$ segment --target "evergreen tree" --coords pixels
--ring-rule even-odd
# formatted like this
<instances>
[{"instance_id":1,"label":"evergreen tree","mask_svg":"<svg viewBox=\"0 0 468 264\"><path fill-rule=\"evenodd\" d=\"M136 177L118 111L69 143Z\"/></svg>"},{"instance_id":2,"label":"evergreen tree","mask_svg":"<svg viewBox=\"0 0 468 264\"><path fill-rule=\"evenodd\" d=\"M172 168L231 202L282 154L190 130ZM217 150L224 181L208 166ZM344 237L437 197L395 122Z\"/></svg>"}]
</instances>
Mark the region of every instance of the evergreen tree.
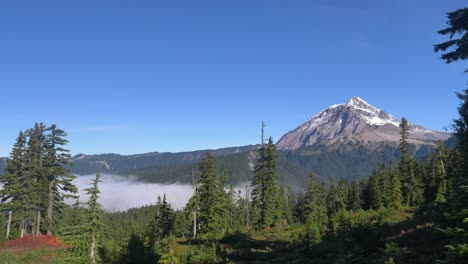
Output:
<instances>
[{"instance_id":1,"label":"evergreen tree","mask_svg":"<svg viewBox=\"0 0 468 264\"><path fill-rule=\"evenodd\" d=\"M174 236L184 238L188 236L191 230L191 224L190 217L187 217L184 211L178 210L175 212L174 229Z\"/></svg>"},{"instance_id":2,"label":"evergreen tree","mask_svg":"<svg viewBox=\"0 0 468 264\"><path fill-rule=\"evenodd\" d=\"M291 224L295 223L294 214L295 203L296 203L294 195L291 189L289 187L286 196L286 207L283 214L288 224Z\"/></svg>"},{"instance_id":3,"label":"evergreen tree","mask_svg":"<svg viewBox=\"0 0 468 264\"><path fill-rule=\"evenodd\" d=\"M132 230L132 233L128 242L127 245L125 253L120 257L120 261L121 263L130 264L142 264L146 263L146 257L144 244L141 238L138 233L137 235L134 230Z\"/></svg>"},{"instance_id":4,"label":"evergreen tree","mask_svg":"<svg viewBox=\"0 0 468 264\"><path fill-rule=\"evenodd\" d=\"M242 226L244 221L243 218L245 217L241 212L238 202L241 198L235 190L233 186L229 184L226 200L226 209L227 207L226 213L228 214L226 219L226 224L228 228L228 231L233 232L238 229Z\"/></svg>"},{"instance_id":5,"label":"evergreen tree","mask_svg":"<svg viewBox=\"0 0 468 264\"><path fill-rule=\"evenodd\" d=\"M306 231L305 236L305 246L307 250L313 246L314 245L321 242L322 238L321 230L318 224L312 220L308 220L305 224Z\"/></svg>"},{"instance_id":6,"label":"evergreen tree","mask_svg":"<svg viewBox=\"0 0 468 264\"><path fill-rule=\"evenodd\" d=\"M63 198L77 198L74 195L66 194L66 192L74 194L77 193L77 188L71 181L76 177L68 173L68 169L67 167L71 165L71 156L68 152L70 151L62 147L69 142L64 138L67 134L62 130L57 128L55 124L46 129L49 133L46 139L46 154L44 163L47 174L48 190L47 213L47 234L52 236L52 230L55 225L54 215L55 215L61 211L64 205Z\"/></svg>"},{"instance_id":7,"label":"evergreen tree","mask_svg":"<svg viewBox=\"0 0 468 264\"><path fill-rule=\"evenodd\" d=\"M446 164L448 163L448 152L447 148L442 143L438 143L438 148L434 154L430 157L429 162L426 169L425 186L425 201L428 203L434 202L439 203L445 203L449 190L449 180L446 168Z\"/></svg>"},{"instance_id":8,"label":"evergreen tree","mask_svg":"<svg viewBox=\"0 0 468 264\"><path fill-rule=\"evenodd\" d=\"M216 237L222 235L225 227L223 226L224 219L221 218L225 215L226 208L224 207L225 197L225 192L220 180L216 173L215 157L210 153L208 153L205 159L199 164L200 178L200 187L198 187L200 207L200 221L201 229L200 231L206 235L213 235Z\"/></svg>"},{"instance_id":9,"label":"evergreen tree","mask_svg":"<svg viewBox=\"0 0 468 264\"><path fill-rule=\"evenodd\" d=\"M359 181L359 185L362 191L362 198L363 206L362 206L364 210L367 210L371 208L371 204L370 189L370 185L369 183L370 179L368 178L364 178Z\"/></svg>"},{"instance_id":10,"label":"evergreen tree","mask_svg":"<svg viewBox=\"0 0 468 264\"><path fill-rule=\"evenodd\" d=\"M0 192L0 197L2 210L8 219L5 237L8 239L10 235L11 226L13 221L13 216L19 223L23 221L27 199L26 195L27 191L22 188L20 179L23 178L21 173L24 173L25 159L26 135L21 131L20 131L12 150L4 174L0 175L0 181L3 186Z\"/></svg>"},{"instance_id":11,"label":"evergreen tree","mask_svg":"<svg viewBox=\"0 0 468 264\"><path fill-rule=\"evenodd\" d=\"M468 173L468 88L461 93L457 95L462 102L458 109L460 117L455 120L454 128L456 132L455 134L458 140L457 150L460 152L462 161L454 183L455 189L449 199L449 209L445 216L448 221L448 226L442 231L450 238L451 243L445 247L449 249L447 258L449 262L456 263L465 261L468 257Z\"/></svg>"},{"instance_id":12,"label":"evergreen tree","mask_svg":"<svg viewBox=\"0 0 468 264\"><path fill-rule=\"evenodd\" d=\"M303 201L304 206L303 207L306 222L310 223L313 222L313 225L321 229L327 218L327 211L325 205L326 195L326 191L323 186L316 178L315 173L310 173L307 185L307 189Z\"/></svg>"},{"instance_id":13,"label":"evergreen tree","mask_svg":"<svg viewBox=\"0 0 468 264\"><path fill-rule=\"evenodd\" d=\"M173 231L174 227L175 213L171 206L166 200L166 195L164 194L161 206L160 219L158 222L159 224L158 229L160 230L159 233L161 234L161 238L165 238L169 236Z\"/></svg>"},{"instance_id":14,"label":"evergreen tree","mask_svg":"<svg viewBox=\"0 0 468 264\"><path fill-rule=\"evenodd\" d=\"M411 169L410 167L411 163L411 159L408 148L409 146L408 140L409 136L409 130L408 123L406 118L402 118L400 125L400 149L401 155L400 168L400 172L402 184L402 191L405 202L408 206L410 199L412 186L411 175Z\"/></svg>"},{"instance_id":15,"label":"evergreen tree","mask_svg":"<svg viewBox=\"0 0 468 264\"><path fill-rule=\"evenodd\" d=\"M283 187L279 187L278 189L277 196L277 202L278 210L281 212L278 214L282 216L280 217L278 217L276 222L275 225L286 225L287 223L287 221L285 215L289 213L287 211L288 209L287 198L285 190Z\"/></svg>"},{"instance_id":16,"label":"evergreen tree","mask_svg":"<svg viewBox=\"0 0 468 264\"><path fill-rule=\"evenodd\" d=\"M70 208L66 208L61 212L63 213L62 218L59 224L59 235L67 245L71 245L66 251L67 253L64 259L66 263L77 264L89 264L91 261L89 253L90 243L91 242L89 225L87 223L87 209L82 207L80 202L77 200Z\"/></svg>"},{"instance_id":17,"label":"evergreen tree","mask_svg":"<svg viewBox=\"0 0 468 264\"><path fill-rule=\"evenodd\" d=\"M384 164L385 165L382 165L378 168L379 182L382 194L382 203L384 207L390 207L391 201L392 180L391 175L390 169Z\"/></svg>"},{"instance_id":18,"label":"evergreen tree","mask_svg":"<svg viewBox=\"0 0 468 264\"><path fill-rule=\"evenodd\" d=\"M101 205L98 200L100 192L98 185L101 182L100 177L100 172L98 171L95 178L92 182L90 187L85 189L85 193L89 196L87 204L87 216L90 234L90 241L89 256L93 264L100 262L99 250L101 247L101 238L103 227L103 210L101 209Z\"/></svg>"},{"instance_id":19,"label":"evergreen tree","mask_svg":"<svg viewBox=\"0 0 468 264\"><path fill-rule=\"evenodd\" d=\"M236 194L233 187L229 182L230 177L227 168L224 163L221 168L220 177L220 189L222 189L223 199L223 207L225 210L221 213L223 213L222 218L223 233L225 233L224 226L230 231L235 229L237 225L234 220L234 216L236 209L236 200L235 196Z\"/></svg>"},{"instance_id":20,"label":"evergreen tree","mask_svg":"<svg viewBox=\"0 0 468 264\"><path fill-rule=\"evenodd\" d=\"M356 178L354 178L351 184L348 195L348 209L352 211L357 211L361 209L363 204L362 197L361 187L359 183Z\"/></svg>"},{"instance_id":21,"label":"evergreen tree","mask_svg":"<svg viewBox=\"0 0 468 264\"><path fill-rule=\"evenodd\" d=\"M238 198L237 203L239 215L238 213L238 219L240 226L245 227L249 226L250 224L251 204L251 202L249 198L249 193L247 188L246 187L245 196L242 196L242 192L240 190L237 196Z\"/></svg>"},{"instance_id":22,"label":"evergreen tree","mask_svg":"<svg viewBox=\"0 0 468 264\"><path fill-rule=\"evenodd\" d=\"M103 219L103 211L98 200L100 192L98 185L100 181L100 172L98 171L89 188L83 189L88 196L88 200L85 204L84 202L85 208L81 208L78 201L74 204L71 211L78 217L70 219L68 224L62 223L59 234L67 244L72 245L71 247L67 249L69 255L66 259L67 263L86 264L93 264L101 262L99 251L102 247Z\"/></svg>"},{"instance_id":23,"label":"evergreen tree","mask_svg":"<svg viewBox=\"0 0 468 264\"><path fill-rule=\"evenodd\" d=\"M374 172L374 173L370 179L369 184L370 204L370 208L376 210L382 207L383 207L383 200L382 191L380 187L378 176L377 172Z\"/></svg>"},{"instance_id":24,"label":"evergreen tree","mask_svg":"<svg viewBox=\"0 0 468 264\"><path fill-rule=\"evenodd\" d=\"M455 120L453 126L457 140L457 149L461 155L461 161L460 168L454 181L455 188L449 199L450 211L445 214L450 222L449 226L444 230L449 236L452 243L446 247L450 250L447 262L457 263L466 261L468 254L468 162L468 88L457 94L462 103L458 108L459 118ZM461 8L447 14L449 27L441 30L437 33L444 35L449 35L451 40L435 45L435 51L446 51L451 48L455 48L454 49L442 55L442 59L449 63L460 60L466 60L468 56L468 8ZM455 36L461 36L457 39L454 39Z\"/></svg>"},{"instance_id":25,"label":"evergreen tree","mask_svg":"<svg viewBox=\"0 0 468 264\"><path fill-rule=\"evenodd\" d=\"M449 27L438 31L439 34L445 35L449 35L450 40L439 44L434 45L435 52L443 51L444 53L441 58L442 59L449 63L460 60L464 60L468 58L468 8L462 8L455 11L447 13L448 23ZM453 48L450 52L446 52L446 50ZM461 36L458 38L453 38L456 36Z\"/></svg>"},{"instance_id":26,"label":"evergreen tree","mask_svg":"<svg viewBox=\"0 0 468 264\"><path fill-rule=\"evenodd\" d=\"M26 228L32 232L36 236L41 234L41 227L43 212L47 206L48 188L47 178L45 177L46 173L44 162L46 147L46 140L44 134L46 127L43 123L36 123L33 129L30 129L26 131L29 140L27 144L25 172L21 180L24 190L28 192L27 197L26 218L25 222Z\"/></svg>"},{"instance_id":27,"label":"evergreen tree","mask_svg":"<svg viewBox=\"0 0 468 264\"><path fill-rule=\"evenodd\" d=\"M342 209L346 208L345 199L344 193L339 193L341 192L343 188L342 183L340 187L336 186L334 178L332 176L331 182L326 199L326 205L328 213L328 216L331 217L336 214L336 213Z\"/></svg>"},{"instance_id":28,"label":"evergreen tree","mask_svg":"<svg viewBox=\"0 0 468 264\"><path fill-rule=\"evenodd\" d=\"M306 223L307 220L305 210L305 195L302 193L298 193L297 196L296 202L294 208L294 217L296 222L301 223L301 224Z\"/></svg>"},{"instance_id":29,"label":"evergreen tree","mask_svg":"<svg viewBox=\"0 0 468 264\"><path fill-rule=\"evenodd\" d=\"M405 204L409 206L416 206L420 205L423 200L423 192L424 188L421 179L420 175L416 172L418 164L409 154L409 126L408 122L406 118L402 118L400 125L400 149L401 153L400 170L400 180L402 184L402 192Z\"/></svg>"},{"instance_id":30,"label":"evergreen tree","mask_svg":"<svg viewBox=\"0 0 468 264\"><path fill-rule=\"evenodd\" d=\"M349 186L348 182L344 179L340 179L337 186L337 191L339 202L339 203L341 207L340 209L346 209L348 206L347 201L348 203L349 190Z\"/></svg>"},{"instance_id":31,"label":"evergreen tree","mask_svg":"<svg viewBox=\"0 0 468 264\"><path fill-rule=\"evenodd\" d=\"M257 163L255 167L254 174L252 196L252 207L258 210L258 216L254 225L258 228L268 228L273 226L281 216L281 212L279 208L277 196L278 190L277 160L276 162L277 157L276 148L271 137L270 137L267 146L262 144L261 148L259 149Z\"/></svg>"},{"instance_id":32,"label":"evergreen tree","mask_svg":"<svg viewBox=\"0 0 468 264\"><path fill-rule=\"evenodd\" d=\"M19 134L17 141L14 146L6 172L1 180L6 187L2 191L1 196L10 206L5 209L9 219L7 229L8 233L12 224L19 226L21 237L26 233L31 233L39 236L44 229L50 235L55 225L55 218L64 206L63 199L69 197L74 197L64 193L67 192L76 193L76 187L70 182L74 177L67 174L66 166L70 165L70 156L63 147L68 141L64 139L66 133L53 125L48 128L42 123L36 123L33 128ZM43 223L44 214L47 221Z\"/></svg>"},{"instance_id":33,"label":"evergreen tree","mask_svg":"<svg viewBox=\"0 0 468 264\"><path fill-rule=\"evenodd\" d=\"M391 178L391 183L390 202L390 207L396 209L400 209L401 207L402 198L401 185L399 177L397 172L394 172Z\"/></svg>"}]
</instances>

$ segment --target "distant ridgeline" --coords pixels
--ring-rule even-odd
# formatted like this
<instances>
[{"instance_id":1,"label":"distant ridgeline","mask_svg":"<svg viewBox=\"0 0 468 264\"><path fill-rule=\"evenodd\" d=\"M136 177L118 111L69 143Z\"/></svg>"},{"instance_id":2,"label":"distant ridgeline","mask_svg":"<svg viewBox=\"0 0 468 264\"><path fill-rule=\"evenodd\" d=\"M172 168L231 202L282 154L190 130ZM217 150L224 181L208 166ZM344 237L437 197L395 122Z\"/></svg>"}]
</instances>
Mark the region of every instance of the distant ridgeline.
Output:
<instances>
[{"instance_id":1,"label":"distant ridgeline","mask_svg":"<svg viewBox=\"0 0 468 264\"><path fill-rule=\"evenodd\" d=\"M252 169L253 169L257 146L246 146L214 150L207 150L178 153L151 153L125 156L116 154L86 155L81 154L73 157L74 166L70 169L72 173L82 175L94 174L100 165L103 173L131 176L137 181L156 183L185 183L190 184L192 180L192 170L197 173L199 161L209 152L214 153L217 157L218 170L221 171L224 165L232 184L239 184L251 180L253 176ZM323 180L328 181L332 177L349 179L366 177L381 164L392 162L396 164L400 157L398 144L393 142L383 142L364 145L357 142L350 141L345 144L341 143L327 144L323 142L293 150L279 150L278 168L280 183L290 187L295 191L302 191L307 180L307 176L310 172L314 172ZM435 145L411 145L412 154L419 160L424 160L428 153L435 149Z\"/></svg>"}]
</instances>

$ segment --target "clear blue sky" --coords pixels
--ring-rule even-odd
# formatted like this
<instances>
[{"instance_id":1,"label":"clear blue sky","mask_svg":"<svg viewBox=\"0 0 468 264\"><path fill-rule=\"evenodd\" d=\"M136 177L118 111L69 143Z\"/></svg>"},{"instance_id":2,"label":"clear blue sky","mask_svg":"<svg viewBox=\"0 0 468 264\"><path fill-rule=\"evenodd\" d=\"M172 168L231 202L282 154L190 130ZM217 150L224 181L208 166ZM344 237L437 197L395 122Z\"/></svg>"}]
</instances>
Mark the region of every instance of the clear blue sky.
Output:
<instances>
[{"instance_id":1,"label":"clear blue sky","mask_svg":"<svg viewBox=\"0 0 468 264\"><path fill-rule=\"evenodd\" d=\"M7 156L19 130L32 127L35 121L54 123L68 132L72 153L119 153L126 154L156 151L181 151L258 143L261 119L267 122L267 134L278 140L283 134L296 127L322 109L332 104L345 102L349 97L356 95L400 118L405 116L412 122L437 130L449 127L456 114L457 100L454 93L466 87L465 65L461 63L445 65L433 51L432 45L446 39L435 32L446 25L445 13L463 7L461 1L419 0L378 1L372 0L339 1L249 0L223 1L155 1L82 0L78 1L1 1L0 7L0 112L2 119L0 134L0 156Z\"/></svg>"}]
</instances>

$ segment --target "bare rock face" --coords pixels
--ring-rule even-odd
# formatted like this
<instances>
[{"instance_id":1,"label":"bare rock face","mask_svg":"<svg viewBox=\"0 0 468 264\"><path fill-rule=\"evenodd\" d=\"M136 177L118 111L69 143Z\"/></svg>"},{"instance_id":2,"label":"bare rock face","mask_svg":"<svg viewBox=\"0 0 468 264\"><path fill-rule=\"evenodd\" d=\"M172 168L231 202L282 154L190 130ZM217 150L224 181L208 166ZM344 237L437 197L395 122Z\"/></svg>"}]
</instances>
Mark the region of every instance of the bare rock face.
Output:
<instances>
[{"instance_id":1,"label":"bare rock face","mask_svg":"<svg viewBox=\"0 0 468 264\"><path fill-rule=\"evenodd\" d=\"M393 116L371 105L358 97L351 97L345 104L333 105L317 114L300 126L284 135L277 143L277 148L285 150L293 150L312 145L317 142L323 141L333 143L337 141L359 141L363 143L380 142L398 142L400 138L399 131L399 120ZM417 145L435 144L436 141L449 139L450 135L449 133L440 132L429 130L414 124L410 124L410 143Z\"/></svg>"}]
</instances>

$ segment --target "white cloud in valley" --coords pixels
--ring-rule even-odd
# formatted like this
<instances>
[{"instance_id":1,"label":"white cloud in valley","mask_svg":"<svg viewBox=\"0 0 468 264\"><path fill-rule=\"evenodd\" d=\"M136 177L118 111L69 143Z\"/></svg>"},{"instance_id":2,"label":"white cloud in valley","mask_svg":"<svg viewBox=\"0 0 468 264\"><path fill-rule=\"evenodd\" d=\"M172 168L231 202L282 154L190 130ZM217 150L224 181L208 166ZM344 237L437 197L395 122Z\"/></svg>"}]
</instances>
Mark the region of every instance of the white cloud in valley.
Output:
<instances>
[{"instance_id":1,"label":"white cloud in valley","mask_svg":"<svg viewBox=\"0 0 468 264\"><path fill-rule=\"evenodd\" d=\"M104 210L112 212L119 211L124 211L133 207L138 207L151 204L155 204L158 195L162 196L166 194L167 201L176 209L182 209L186 204L188 200L193 194L193 189L191 185L179 184L160 184L136 182L130 178L113 175L102 175L102 182L98 184L101 192L100 202ZM80 201L85 202L88 198L82 189L88 188L95 175L88 175L84 176L79 176L73 181L79 190Z\"/></svg>"}]
</instances>

